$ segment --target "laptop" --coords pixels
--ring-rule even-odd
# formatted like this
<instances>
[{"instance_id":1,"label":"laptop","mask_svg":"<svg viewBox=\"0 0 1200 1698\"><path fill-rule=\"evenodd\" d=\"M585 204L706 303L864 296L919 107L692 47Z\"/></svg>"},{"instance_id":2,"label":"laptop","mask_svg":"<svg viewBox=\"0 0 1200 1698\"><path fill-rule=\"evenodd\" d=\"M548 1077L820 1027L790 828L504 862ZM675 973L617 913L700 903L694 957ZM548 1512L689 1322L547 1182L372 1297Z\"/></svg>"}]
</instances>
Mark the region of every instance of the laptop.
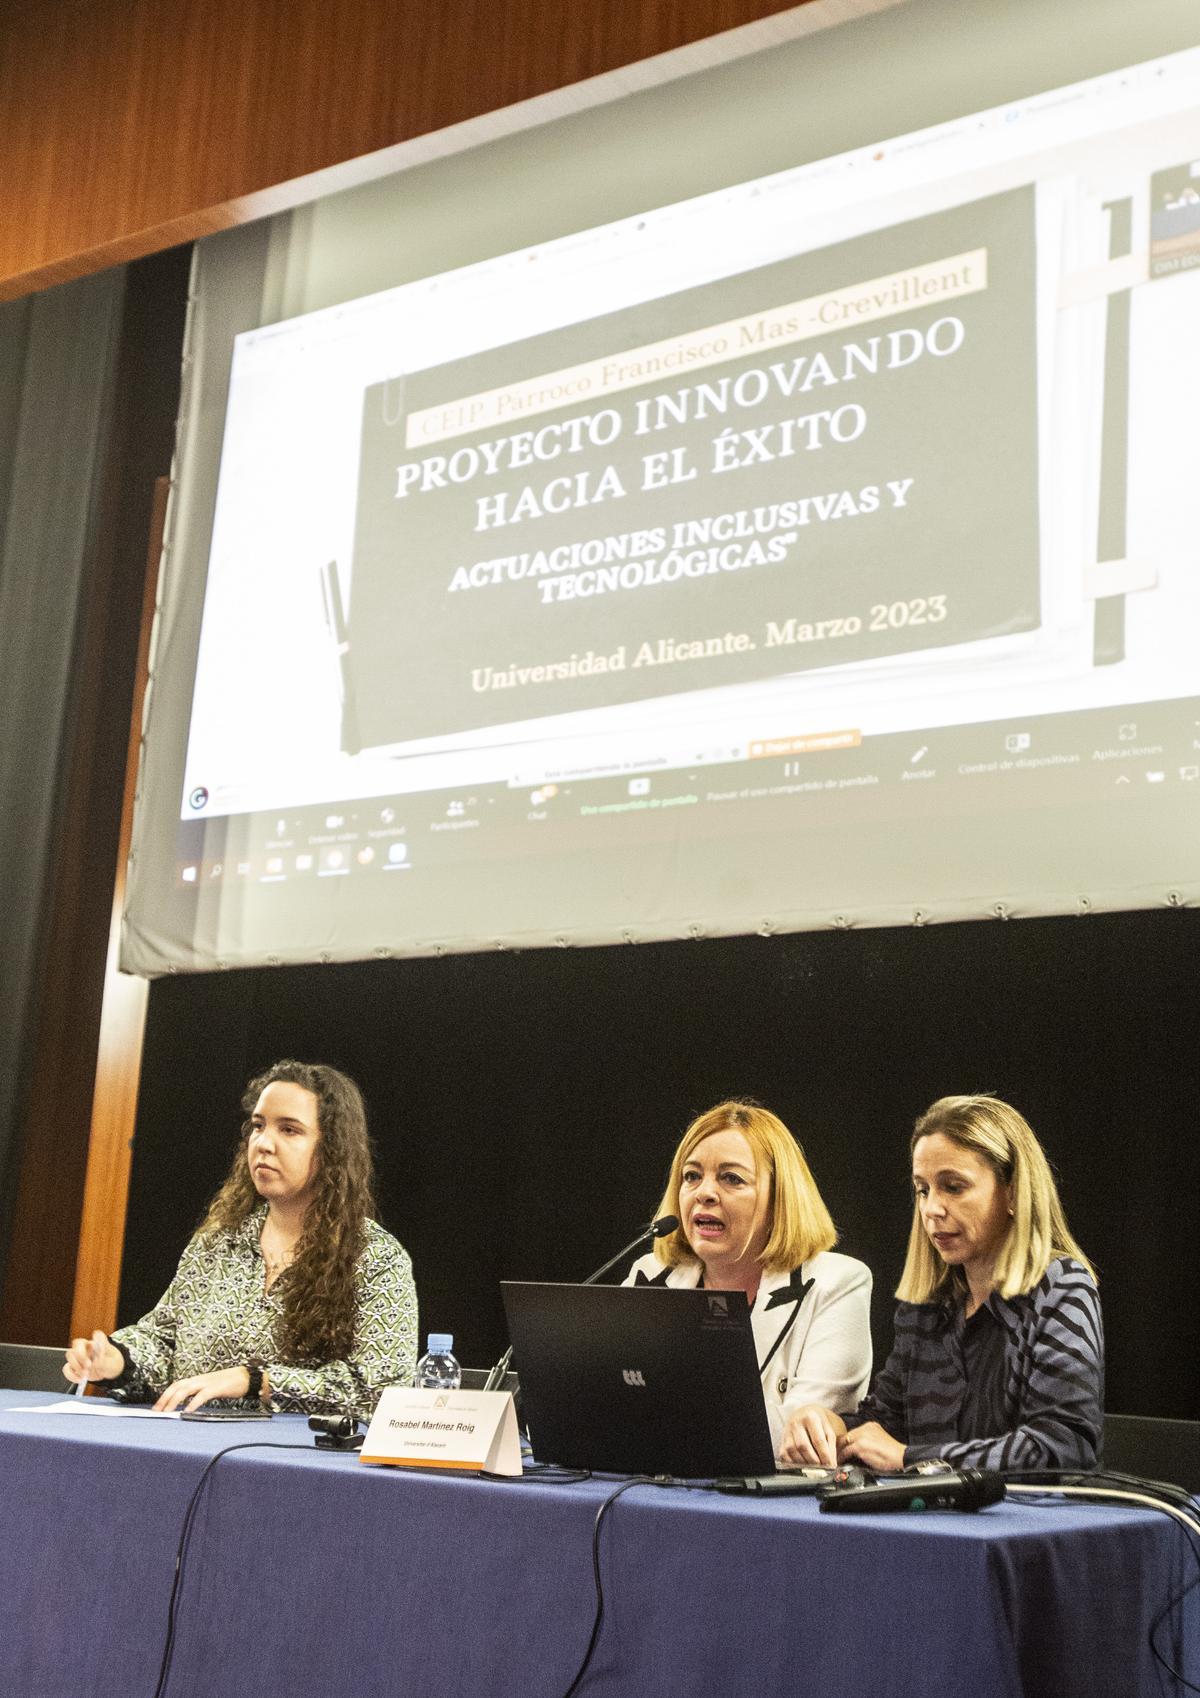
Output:
<instances>
[{"instance_id":1,"label":"laptop","mask_svg":"<svg viewBox=\"0 0 1200 1698\"><path fill-rule=\"evenodd\" d=\"M745 1293L663 1288L504 1282L501 1286L532 1450L537 1460L596 1471L698 1478L772 1473L775 1463Z\"/></svg>"}]
</instances>

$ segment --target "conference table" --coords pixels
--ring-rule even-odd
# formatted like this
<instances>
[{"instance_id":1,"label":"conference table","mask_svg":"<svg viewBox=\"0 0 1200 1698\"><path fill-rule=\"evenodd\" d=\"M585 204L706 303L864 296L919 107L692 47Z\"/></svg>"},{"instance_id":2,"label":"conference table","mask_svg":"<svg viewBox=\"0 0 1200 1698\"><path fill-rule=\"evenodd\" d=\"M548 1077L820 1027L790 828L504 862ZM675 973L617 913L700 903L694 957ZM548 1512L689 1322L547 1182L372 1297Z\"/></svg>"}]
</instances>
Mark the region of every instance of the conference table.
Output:
<instances>
[{"instance_id":1,"label":"conference table","mask_svg":"<svg viewBox=\"0 0 1200 1698\"><path fill-rule=\"evenodd\" d=\"M561 1698L580 1666L595 1609L591 1548L596 1511L621 1482L610 1477L564 1482L533 1472L509 1482L365 1465L353 1454L316 1450L302 1416L228 1425L47 1411L47 1394L0 1392L0 1693L19 1698L151 1698L160 1677L176 1558L186 1509L207 1463L226 1446L243 1445L213 1464L198 1499L178 1589L168 1698ZM1183 1530L1167 1517L1136 1508L1009 1500L980 1512L829 1516L804 1496L763 1501L648 1483L631 1486L609 1509L599 1534L605 1619L581 1692L594 1698L808 1695L824 1698L1139 1698L1182 1690L1158 1668L1148 1640L1157 1616L1159 1651L1200 1682L1200 1585L1167 1608L1200 1574Z\"/></svg>"}]
</instances>

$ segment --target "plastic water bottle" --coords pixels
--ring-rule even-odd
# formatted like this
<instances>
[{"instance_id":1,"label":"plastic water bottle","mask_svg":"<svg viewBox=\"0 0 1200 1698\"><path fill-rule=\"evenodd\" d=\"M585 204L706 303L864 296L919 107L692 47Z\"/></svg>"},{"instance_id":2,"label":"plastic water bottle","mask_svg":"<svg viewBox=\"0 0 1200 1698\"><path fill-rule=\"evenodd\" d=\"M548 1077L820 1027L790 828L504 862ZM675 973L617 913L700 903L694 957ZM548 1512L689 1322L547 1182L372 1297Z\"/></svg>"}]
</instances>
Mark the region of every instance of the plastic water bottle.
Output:
<instances>
[{"instance_id":1,"label":"plastic water bottle","mask_svg":"<svg viewBox=\"0 0 1200 1698\"><path fill-rule=\"evenodd\" d=\"M461 1367L453 1353L453 1336L449 1334L430 1333L427 1340L427 1351L417 1364L413 1383L415 1387L445 1390L458 1389L461 1383Z\"/></svg>"}]
</instances>

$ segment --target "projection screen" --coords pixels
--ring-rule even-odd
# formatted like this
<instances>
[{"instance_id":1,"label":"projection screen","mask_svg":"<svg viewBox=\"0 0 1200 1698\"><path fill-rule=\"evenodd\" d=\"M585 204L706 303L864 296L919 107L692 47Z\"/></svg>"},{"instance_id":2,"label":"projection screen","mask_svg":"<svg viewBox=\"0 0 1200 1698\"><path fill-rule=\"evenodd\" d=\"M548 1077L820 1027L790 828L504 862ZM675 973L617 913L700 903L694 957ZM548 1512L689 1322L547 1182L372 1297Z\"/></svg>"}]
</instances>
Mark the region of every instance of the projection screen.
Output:
<instances>
[{"instance_id":1,"label":"projection screen","mask_svg":"<svg viewBox=\"0 0 1200 1698\"><path fill-rule=\"evenodd\" d=\"M135 972L1128 908L1194 900L1200 797L1200 498L1194 417L1200 374L1200 29L1179 5L1072 4L1040 6L916 0L822 30L820 5L801 11L806 34L702 72L477 146L200 245L122 959Z\"/></svg>"}]
</instances>

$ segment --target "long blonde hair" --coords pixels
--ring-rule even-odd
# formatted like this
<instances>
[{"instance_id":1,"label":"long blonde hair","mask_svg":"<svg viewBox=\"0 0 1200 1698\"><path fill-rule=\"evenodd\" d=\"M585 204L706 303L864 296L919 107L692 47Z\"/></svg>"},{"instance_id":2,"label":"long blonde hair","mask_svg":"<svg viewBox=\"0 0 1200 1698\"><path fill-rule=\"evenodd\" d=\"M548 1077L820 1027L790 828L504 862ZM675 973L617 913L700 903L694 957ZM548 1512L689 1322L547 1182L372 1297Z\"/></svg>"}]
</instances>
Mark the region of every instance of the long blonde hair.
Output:
<instances>
[{"instance_id":1,"label":"long blonde hair","mask_svg":"<svg viewBox=\"0 0 1200 1698\"><path fill-rule=\"evenodd\" d=\"M1011 1193L1012 1220L994 1266L994 1289L1004 1298L1028 1293L1040 1282L1054 1257L1070 1256L1096 1277L1090 1262L1070 1233L1049 1162L1030 1126L1016 1109L990 1094L941 1097L916 1121L910 1143L911 1152L922 1138L938 1133L984 1159ZM939 1257L922 1223L919 1202L915 1199L906 1259L896 1294L903 1302L928 1303L945 1294L965 1289L964 1275Z\"/></svg>"},{"instance_id":2,"label":"long blonde hair","mask_svg":"<svg viewBox=\"0 0 1200 1698\"><path fill-rule=\"evenodd\" d=\"M744 1135L753 1150L758 1178L767 1180L770 1187L770 1233L761 1259L763 1268L771 1272L790 1271L837 1243L836 1228L797 1141L777 1115L750 1101L731 1100L719 1104L694 1120L685 1132L675 1152L658 1214L678 1215L682 1169L698 1145L714 1133L735 1129ZM669 1267L696 1260L682 1226L655 1242L655 1255Z\"/></svg>"}]
</instances>

